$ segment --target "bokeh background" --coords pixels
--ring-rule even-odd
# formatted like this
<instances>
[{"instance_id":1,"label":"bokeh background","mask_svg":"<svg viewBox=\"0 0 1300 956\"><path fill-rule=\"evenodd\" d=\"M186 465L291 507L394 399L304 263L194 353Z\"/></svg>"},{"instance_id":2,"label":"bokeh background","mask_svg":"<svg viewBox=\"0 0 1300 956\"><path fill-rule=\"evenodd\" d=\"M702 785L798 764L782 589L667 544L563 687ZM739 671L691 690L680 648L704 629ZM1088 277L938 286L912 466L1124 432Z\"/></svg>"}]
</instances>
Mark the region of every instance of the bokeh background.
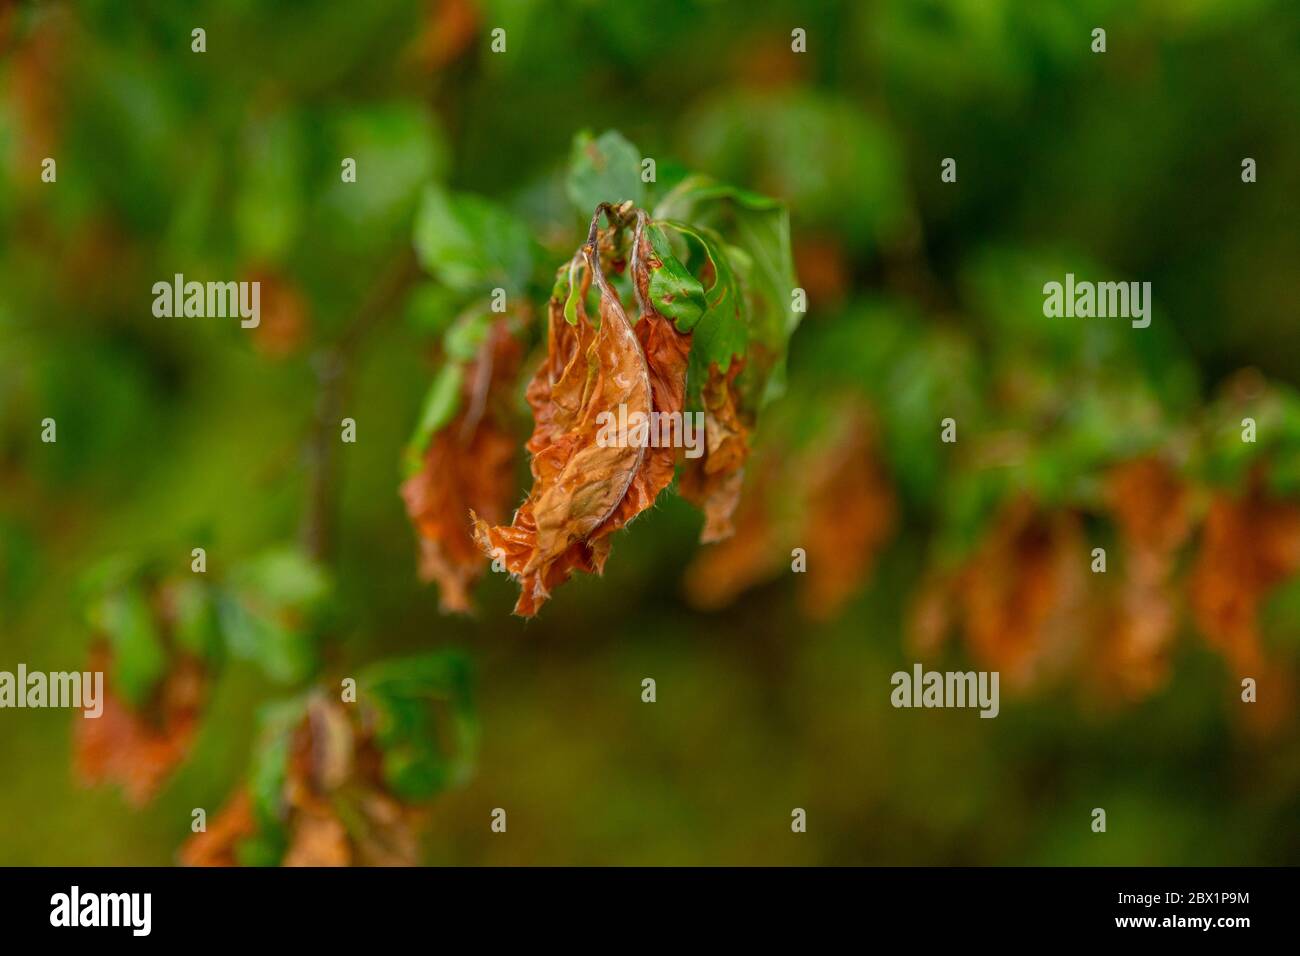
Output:
<instances>
[{"instance_id":1,"label":"bokeh background","mask_svg":"<svg viewBox=\"0 0 1300 956\"><path fill-rule=\"evenodd\" d=\"M436 590L416 579L416 542L398 493L401 457L435 367L428 309L392 302L347 351L350 377L342 411L358 421L358 442L340 450L328 673L433 648L461 648L473 663L480 745L473 778L431 802L423 858L438 864L1271 864L1300 862L1300 738L1292 694L1300 659L1297 305L1300 291L1300 18L1291 0L877 0L861 3L481 1L87 3L0 3L0 669L81 669L91 648L83 581L105 558L125 553L185 573L196 542L207 546L210 574L298 537L313 478L312 432L324 351L342 339L381 274L408 250L420 189L429 181L492 198L530 226L543 276L569 257L584 228L564 197L564 171L578 131L617 129L663 169L690 168L786 200L808 313L790 348L790 390L760 421L749 545L764 561L701 553L698 514L673 494L617 537L605 577L573 580L529 623L510 616L514 584L489 574L472 617L440 615ZM57 710L0 712L0 864L170 864L189 833L192 807L217 810L248 773L260 706L291 691L245 660L224 665L187 757L143 808L74 774L71 714ZM177 273L262 279L263 327L151 315L151 285ZM889 675L919 659L938 669L1003 669L1001 714L891 708ZM1043 318L1040 286L1064 275L1153 283L1153 324ZM1111 553L1105 583L1086 572L1092 546ZM787 570L791 546L809 550L808 583ZM359 182L339 183L339 156L358 158ZM959 443L939 443L939 420L957 418ZM1260 703L1240 702L1243 676L1259 679ZM1259 443L1239 441L1243 416L1259 419ZM508 834L489 832L491 808L508 809ZM58 183L40 182L43 157L57 157ZM942 158L957 158L958 182L940 183ZM808 810L808 833L790 832L793 807ZM57 419L57 444L39 441L44 417ZM207 53L190 52L193 27L207 29ZM507 53L490 53L492 28L506 29ZM807 53L791 53L791 29L807 30ZM1257 160L1258 183L1241 182L1242 158ZM1107 809L1108 832L1091 832L1092 808ZM645 676L657 680L658 702L640 702ZM1093 27L1107 29L1107 52L1091 52Z\"/></svg>"}]
</instances>

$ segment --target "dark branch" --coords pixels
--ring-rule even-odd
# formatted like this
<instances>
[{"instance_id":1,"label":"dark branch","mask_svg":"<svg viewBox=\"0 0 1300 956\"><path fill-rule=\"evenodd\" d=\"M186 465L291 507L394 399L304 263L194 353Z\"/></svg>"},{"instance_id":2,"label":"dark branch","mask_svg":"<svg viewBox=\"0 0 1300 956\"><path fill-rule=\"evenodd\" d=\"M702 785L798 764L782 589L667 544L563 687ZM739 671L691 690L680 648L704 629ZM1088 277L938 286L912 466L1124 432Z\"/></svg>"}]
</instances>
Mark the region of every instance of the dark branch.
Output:
<instances>
[{"instance_id":1,"label":"dark branch","mask_svg":"<svg viewBox=\"0 0 1300 956\"><path fill-rule=\"evenodd\" d=\"M328 559L333 546L339 481L340 426L355 364L370 335L378 324L392 312L404 294L419 276L419 269L412 251L405 247L402 254L393 261L364 299L354 317L337 342L312 359L319 386L312 428L307 449L308 484L301 533L302 548L315 560L323 562Z\"/></svg>"}]
</instances>

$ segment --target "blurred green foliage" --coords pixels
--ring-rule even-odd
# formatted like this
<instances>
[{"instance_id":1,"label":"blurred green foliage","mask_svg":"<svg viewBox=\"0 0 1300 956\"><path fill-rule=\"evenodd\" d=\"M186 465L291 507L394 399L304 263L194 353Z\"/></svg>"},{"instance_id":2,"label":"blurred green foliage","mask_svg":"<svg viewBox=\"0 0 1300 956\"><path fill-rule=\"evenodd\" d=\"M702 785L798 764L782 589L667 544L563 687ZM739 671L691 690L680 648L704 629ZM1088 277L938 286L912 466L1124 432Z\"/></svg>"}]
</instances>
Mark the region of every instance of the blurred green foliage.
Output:
<instances>
[{"instance_id":1,"label":"blurred green foliage","mask_svg":"<svg viewBox=\"0 0 1300 956\"><path fill-rule=\"evenodd\" d=\"M206 546L217 616L233 640L191 756L146 814L129 810L112 790L83 790L70 774L70 716L55 710L0 713L0 863L166 863L189 832L191 807L217 808L243 779L270 804L285 754L257 713L317 669L362 675L383 698L392 787L417 797L459 781L436 802L427 853L437 863L1294 863L1300 856L1300 741L1294 719L1264 739L1242 732L1233 674L1190 633L1180 633L1168 685L1122 707L1049 686L1006 700L995 722L961 711L893 711L887 677L914 659L902 640L906 599L934 554L968 554L1000 502L1017 489L1057 504L1091 500L1096 468L1155 447L1178 446L1207 481L1239 489L1253 460L1266 458L1277 494L1300 492L1300 358L1294 339L1300 288L1300 30L1291 1L884 0L868 3L445 0L147 3L17 3L0 21L0 668L80 669L91 643L81 582L115 555L187 576L192 546ZM785 202L789 223L741 191L714 206L719 224L791 246L812 302L782 369L758 384L778 429L812 432L838 388L854 388L875 407L904 522L870 583L839 619L812 625L798 613L788 580L758 588L725 611L701 615L681 600L681 568L697 548L698 515L673 495L619 536L605 578L575 580L530 624L508 617L514 585L489 575L474 619L440 617L435 594L416 582L413 538L396 491L408 436L447 422L458 383L434 379L433 353L471 354L482 327L465 309L497 284L540 300L585 233L594 194L642 187L568 175L591 151L656 160L660 217L692 220L689 169ZM328 581L289 556L312 485L310 442L324 358L342 341L352 370L341 411L358 422L358 442L339 453L337 543ZM480 740L476 771L433 749L410 683L454 677L385 670L384 662L451 645L470 649L478 671L477 730L460 711L452 734ZM152 317L150 287L178 272L198 280L263 277L286 304L253 335L232 321ZM1153 283L1153 325L1043 319L1041 285L1066 273ZM160 666L136 592L122 584L91 610L130 665L115 677L128 695L146 693ZM971 437L1013 432L1025 443L1016 468L957 468L935 436L948 415ZM412 245L429 273L358 342L347 338L384 269ZM1296 674L1298 589L1281 588L1263 615L1269 648ZM301 645L297 625L267 632L278 608L328 599L328 643ZM1223 383L1247 366L1270 385L1225 398ZM756 245L740 243L747 269L778 290ZM487 813L509 807L510 839L491 838ZM250 863L277 859L275 835L249 848ZM193 594L194 646L206 647L201 596ZM1259 445L1238 441L1242 415L1258 419ZM809 833L788 832L794 806L809 810ZM1087 829L1095 806L1109 811L1105 838ZM639 702L642 677L657 678L659 703ZM939 182L942 158L958 159L958 183ZM678 251L697 256L710 240L697 230ZM1108 29L1108 52L1089 52L1093 27ZM1240 182L1244 156L1258 160L1259 183ZM807 30L808 53L789 52L793 28ZM507 30L507 53L489 51L493 27ZM782 307L765 316L774 331L796 318ZM57 184L39 178L45 156L57 158ZM208 52L191 53L191 29L202 26ZM357 182L341 182L342 158L356 159ZM57 443L40 441L44 418L57 421Z\"/></svg>"}]
</instances>

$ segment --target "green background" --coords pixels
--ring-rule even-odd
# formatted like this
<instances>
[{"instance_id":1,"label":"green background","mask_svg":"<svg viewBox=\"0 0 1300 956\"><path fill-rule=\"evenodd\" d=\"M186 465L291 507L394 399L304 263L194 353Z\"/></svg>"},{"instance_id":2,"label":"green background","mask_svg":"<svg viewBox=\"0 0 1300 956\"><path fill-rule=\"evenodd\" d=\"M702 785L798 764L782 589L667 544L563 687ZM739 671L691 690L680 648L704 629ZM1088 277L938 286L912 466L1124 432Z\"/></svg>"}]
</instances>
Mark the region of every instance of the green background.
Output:
<instances>
[{"instance_id":1,"label":"green background","mask_svg":"<svg viewBox=\"0 0 1300 956\"><path fill-rule=\"evenodd\" d=\"M568 256L584 228L566 203L562 176L576 132L617 128L664 169L677 163L788 201L797 249L829 244L841 259L842 293L813 304L791 347L792 394L810 393L835 357L884 349L876 326L946 330L975 345L983 364L1034 363L1051 387L1074 388L1087 338L1074 327L1045 340L1034 282L1020 309L1001 283L1043 261L1101 278L1150 280L1157 293L1152 336L1119 335L1124 380L1176 409L1208 400L1231 371L1252 365L1280 384L1300 381L1296 318L1300 279L1300 17L1291 1L903 0L855 3L467 2L474 27L440 63L422 51L448 33L446 3L105 3L21 4L5 13L0 105L0 669L80 669L90 642L77 590L86 571L110 554L146 555L186 571L193 542L206 541L211 574L297 534L307 478L303 450L317 390L311 357L340 334L385 263L408 244L419 187L430 179L496 199L527 220L551 270ZM342 447L335 669L435 647L461 647L475 660L482 745L473 781L433 803L427 859L440 864L1178 864L1295 863L1300 857L1300 742L1294 717L1262 739L1238 726L1236 680L1188 627L1179 633L1170 681L1144 701L1105 707L1066 683L1003 696L1000 716L890 708L889 674L910 667L900 618L945 507L942 481L899 459L908 507L875 575L837 621L813 625L800 617L791 580L775 581L716 614L693 612L681 598L681 570L696 551L700 516L673 495L617 538L605 577L571 581L531 623L510 617L514 585L493 575L478 589L476 618L446 618L415 574L415 541L398 494L401 453L433 371L420 316L395 309L358 350L346 413L358 421L358 443ZM72 778L68 712L0 711L0 864L167 864L189 831L191 807L219 808L248 767L258 705L285 693L245 663L224 672L192 754L151 807L132 811L111 788L84 789ZM293 279L307 301L307 339L284 359L261 353L234 321L152 317L150 286L175 274L234 277L255 262ZM1268 630L1270 645L1294 675L1300 647L1296 617L1283 613ZM988 382L937 359L943 377L978 393ZM357 186L339 184L339 156L358 157ZM58 157L58 184L39 182L41 156ZM939 161L958 158L958 184L939 183ZM508 834L489 832L491 808L508 809ZM1240 183L1241 157L1258 160L1259 183ZM38 441L43 417L58 420L58 444ZM791 808L808 810L808 833L790 833ZM1107 808L1108 833L1090 832L1092 807ZM207 53L189 52L192 27L207 29ZM488 51L493 26L507 30L507 53ZM1089 51L1094 26L1108 29L1108 52ZM658 703L640 702L644 676L657 679ZM808 53L789 52L793 28L807 30Z\"/></svg>"}]
</instances>

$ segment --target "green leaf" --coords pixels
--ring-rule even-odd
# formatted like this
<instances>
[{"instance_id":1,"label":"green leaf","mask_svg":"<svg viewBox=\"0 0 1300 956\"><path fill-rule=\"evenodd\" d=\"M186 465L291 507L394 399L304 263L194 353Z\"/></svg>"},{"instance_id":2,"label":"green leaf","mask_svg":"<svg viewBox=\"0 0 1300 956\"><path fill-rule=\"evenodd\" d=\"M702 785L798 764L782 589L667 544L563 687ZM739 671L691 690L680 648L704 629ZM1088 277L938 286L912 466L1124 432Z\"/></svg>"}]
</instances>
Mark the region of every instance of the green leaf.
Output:
<instances>
[{"instance_id":1,"label":"green leaf","mask_svg":"<svg viewBox=\"0 0 1300 956\"><path fill-rule=\"evenodd\" d=\"M792 305L792 294L797 285L794 269L788 209L779 201L699 175L687 177L660 204L655 214L708 226L730 239L747 255L750 268L743 270L743 278L751 308L747 317L750 339L762 347L762 355L752 355L745 374L756 379L752 384L761 405L784 393L786 378L786 361L789 341L801 318Z\"/></svg>"},{"instance_id":2,"label":"green leaf","mask_svg":"<svg viewBox=\"0 0 1300 956\"><path fill-rule=\"evenodd\" d=\"M444 334L456 316L460 303L460 296L446 286L433 281L425 281L416 287L408 297L405 312L406 321L413 329L428 335L439 336Z\"/></svg>"},{"instance_id":3,"label":"green leaf","mask_svg":"<svg viewBox=\"0 0 1300 956\"><path fill-rule=\"evenodd\" d=\"M421 460L433 435L451 422L460 407L466 365L477 357L488 338L494 318L493 314L485 310L474 309L463 313L450 325L443 337L443 350L446 361L436 375L426 394L416 426L404 450L404 471L408 477L418 471L422 464Z\"/></svg>"},{"instance_id":4,"label":"green leaf","mask_svg":"<svg viewBox=\"0 0 1300 956\"><path fill-rule=\"evenodd\" d=\"M284 548L271 551L235 569L231 574L229 591L218 598L218 611L223 635L232 654L240 658L255 661L273 680L288 683L304 680L315 669L319 659L318 637L330 591L330 581L322 568L297 549Z\"/></svg>"},{"instance_id":5,"label":"green leaf","mask_svg":"<svg viewBox=\"0 0 1300 956\"><path fill-rule=\"evenodd\" d=\"M461 362L468 362L475 359L488 338L492 322L492 313L477 309L463 314L450 326L445 335L443 343L445 352L450 359Z\"/></svg>"},{"instance_id":6,"label":"green leaf","mask_svg":"<svg viewBox=\"0 0 1300 956\"><path fill-rule=\"evenodd\" d=\"M735 211L737 243L749 256L753 264L750 280L754 303L750 328L752 336L765 346L768 355L772 356L772 366L766 370L762 403L770 401L784 392L789 341L802 316L793 309L793 293L797 283L794 271L788 211L780 204L770 207L758 208L746 205L738 206Z\"/></svg>"},{"instance_id":7,"label":"green leaf","mask_svg":"<svg viewBox=\"0 0 1300 956\"><path fill-rule=\"evenodd\" d=\"M292 732L305 715L306 697L297 697L264 707L259 715L259 735L248 780L253 816L259 832L237 845L236 854L241 866L277 866L286 848L284 789L287 781Z\"/></svg>"},{"instance_id":8,"label":"green leaf","mask_svg":"<svg viewBox=\"0 0 1300 956\"><path fill-rule=\"evenodd\" d=\"M698 219L699 207L703 204L719 200L733 200L753 210L771 210L784 208L781 202L754 192L720 182L703 174L693 174L686 177L664 197L654 211L655 219L673 219L694 221Z\"/></svg>"},{"instance_id":9,"label":"green leaf","mask_svg":"<svg viewBox=\"0 0 1300 956\"><path fill-rule=\"evenodd\" d=\"M373 709L376 741L384 753L384 772L387 785L396 794L408 800L424 800L450 785L460 784L469 777L477 747L478 729L472 702L472 677L467 659L459 653L439 652L412 658L382 662L365 670L358 683L364 703ZM438 717L445 715L451 726L440 732Z\"/></svg>"},{"instance_id":10,"label":"green leaf","mask_svg":"<svg viewBox=\"0 0 1300 956\"><path fill-rule=\"evenodd\" d=\"M644 185L641 178L641 156L637 148L616 131L610 130L595 139L589 131L582 131L574 138L566 186L567 193L579 215L585 219L590 219L599 203L606 202L616 204L629 199L639 206L644 202Z\"/></svg>"},{"instance_id":11,"label":"green leaf","mask_svg":"<svg viewBox=\"0 0 1300 956\"><path fill-rule=\"evenodd\" d=\"M124 586L105 595L92 612L92 625L103 632L113 652L113 681L115 689L135 708L143 707L167 671L166 650L156 629L149 603L136 586Z\"/></svg>"},{"instance_id":12,"label":"green leaf","mask_svg":"<svg viewBox=\"0 0 1300 956\"><path fill-rule=\"evenodd\" d=\"M406 473L408 477L420 470L422 458L434 434L450 422L459 408L463 373L461 365L455 362L449 362L439 370L426 394L418 422L404 453Z\"/></svg>"},{"instance_id":13,"label":"green leaf","mask_svg":"<svg viewBox=\"0 0 1300 956\"><path fill-rule=\"evenodd\" d=\"M276 262L288 254L298 236L303 216L304 147L302 129L297 119L286 113L256 123L249 127L242 164L243 178L234 201L234 220L241 251L246 258Z\"/></svg>"},{"instance_id":14,"label":"green leaf","mask_svg":"<svg viewBox=\"0 0 1300 956\"><path fill-rule=\"evenodd\" d=\"M362 674L359 684L381 694L435 699L467 700L472 687L472 674L468 660L462 653L443 651L429 653L414 657L380 662L370 666Z\"/></svg>"},{"instance_id":15,"label":"green leaf","mask_svg":"<svg viewBox=\"0 0 1300 956\"><path fill-rule=\"evenodd\" d=\"M383 758L383 771L386 785L392 793L402 799L412 802L429 799L447 786L448 780L447 766L433 748L396 746L385 751Z\"/></svg>"},{"instance_id":16,"label":"green leaf","mask_svg":"<svg viewBox=\"0 0 1300 956\"><path fill-rule=\"evenodd\" d=\"M531 241L526 227L501 207L483 198L468 194L452 194L431 183L424 191L414 225L414 244L421 263L445 285L461 293L482 292L499 286L517 294L523 291L532 268Z\"/></svg>"},{"instance_id":17,"label":"green leaf","mask_svg":"<svg viewBox=\"0 0 1300 956\"><path fill-rule=\"evenodd\" d=\"M328 594L329 580L323 568L296 547L280 547L268 551L241 565L232 574L232 583L276 608L294 605L307 605L320 601Z\"/></svg>"},{"instance_id":18,"label":"green leaf","mask_svg":"<svg viewBox=\"0 0 1300 956\"><path fill-rule=\"evenodd\" d=\"M650 266L649 293L654 308L664 316L671 318L679 331L685 333L692 331L703 315L707 307L703 286L676 256L673 251L667 235L660 226L650 222L646 227L647 236L658 264Z\"/></svg>"},{"instance_id":19,"label":"green leaf","mask_svg":"<svg viewBox=\"0 0 1300 956\"><path fill-rule=\"evenodd\" d=\"M274 867L279 865L287 848L287 835L282 827L268 832L257 834L239 842L235 849L235 858L241 867Z\"/></svg>"},{"instance_id":20,"label":"green leaf","mask_svg":"<svg viewBox=\"0 0 1300 956\"><path fill-rule=\"evenodd\" d=\"M567 289L563 312L566 322L571 325L576 325L578 321L578 307L580 295L580 285L578 281L578 261L575 257L569 264L567 272Z\"/></svg>"},{"instance_id":21,"label":"green leaf","mask_svg":"<svg viewBox=\"0 0 1300 956\"><path fill-rule=\"evenodd\" d=\"M693 330L692 345L688 363L688 402L697 409L702 403L701 390L707 380L710 366L716 364L720 372L726 373L734 358L744 358L748 340L745 302L730 260L719 237L707 228L696 229L674 219L661 223L691 238L701 246L713 272L714 280L704 294L705 310Z\"/></svg>"},{"instance_id":22,"label":"green leaf","mask_svg":"<svg viewBox=\"0 0 1300 956\"><path fill-rule=\"evenodd\" d=\"M737 181L762 182L800 211L801 222L830 229L859 249L888 240L906 224L909 192L896 136L887 125L842 95L793 87L783 91L740 91L716 97L688 117L687 136L696 165ZM665 214L696 221L676 209Z\"/></svg>"},{"instance_id":23,"label":"green leaf","mask_svg":"<svg viewBox=\"0 0 1300 956\"><path fill-rule=\"evenodd\" d=\"M254 813L260 826L272 828L282 823L284 810L283 791L287 778L290 741L287 733L270 740L260 749L250 776L250 789L252 793Z\"/></svg>"},{"instance_id":24,"label":"green leaf","mask_svg":"<svg viewBox=\"0 0 1300 956\"><path fill-rule=\"evenodd\" d=\"M171 595L175 614L174 636L178 645L203 660L214 661L220 653L220 635L215 608L208 587L197 580L183 580L173 586Z\"/></svg>"},{"instance_id":25,"label":"green leaf","mask_svg":"<svg viewBox=\"0 0 1300 956\"><path fill-rule=\"evenodd\" d=\"M310 675L318 663L316 636L311 628L287 615L284 620L278 612L270 612L254 603L248 603L242 596L225 595L218 604L222 633L231 654L241 659L253 661L273 680L283 684L297 683Z\"/></svg>"},{"instance_id":26,"label":"green leaf","mask_svg":"<svg viewBox=\"0 0 1300 956\"><path fill-rule=\"evenodd\" d=\"M335 158L330 172L332 184L325 198L326 209L340 222L356 232L358 241L373 241L368 232L389 228L401 217L409 216L423 183L442 176L447 163L447 147L429 111L420 102L384 102L346 109L326 119ZM339 163L344 156L356 160L357 174L355 182L342 182Z\"/></svg>"}]
</instances>

